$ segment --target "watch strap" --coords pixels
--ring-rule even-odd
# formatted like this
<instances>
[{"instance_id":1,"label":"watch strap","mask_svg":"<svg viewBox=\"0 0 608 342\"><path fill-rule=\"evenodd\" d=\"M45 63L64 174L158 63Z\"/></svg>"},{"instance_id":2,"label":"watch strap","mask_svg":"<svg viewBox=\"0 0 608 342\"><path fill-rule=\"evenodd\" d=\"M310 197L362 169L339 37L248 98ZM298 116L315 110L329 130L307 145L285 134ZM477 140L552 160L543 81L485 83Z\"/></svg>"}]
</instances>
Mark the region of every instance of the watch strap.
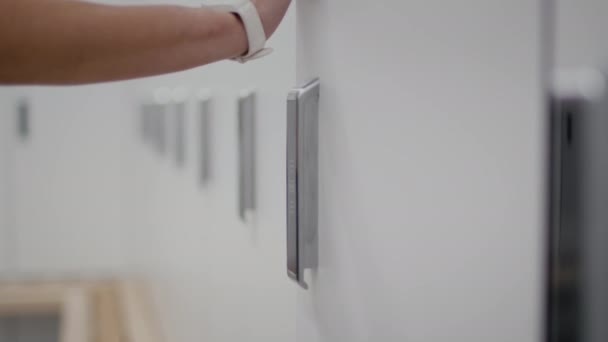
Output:
<instances>
[{"instance_id":1,"label":"watch strap","mask_svg":"<svg viewBox=\"0 0 608 342\"><path fill-rule=\"evenodd\" d=\"M265 48L267 38L264 29L260 16L254 4L248 0L242 0L228 4L215 5L207 6L213 9L224 12L233 13L239 16L244 25L247 34L249 50L245 55L233 58L233 60L243 63L266 56L272 52L272 48Z\"/></svg>"}]
</instances>

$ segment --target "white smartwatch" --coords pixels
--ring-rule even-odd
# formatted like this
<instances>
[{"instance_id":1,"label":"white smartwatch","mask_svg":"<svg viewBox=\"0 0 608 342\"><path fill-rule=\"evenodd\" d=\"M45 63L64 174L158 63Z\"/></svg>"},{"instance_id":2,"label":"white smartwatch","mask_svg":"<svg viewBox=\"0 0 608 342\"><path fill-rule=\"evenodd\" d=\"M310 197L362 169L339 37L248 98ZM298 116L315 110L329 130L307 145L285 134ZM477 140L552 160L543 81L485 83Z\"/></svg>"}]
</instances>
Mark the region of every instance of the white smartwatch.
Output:
<instances>
[{"instance_id":1,"label":"white smartwatch","mask_svg":"<svg viewBox=\"0 0 608 342\"><path fill-rule=\"evenodd\" d=\"M249 0L233 0L230 2L217 5L204 5L207 7L220 11L233 13L239 16L244 24L248 40L248 51L245 55L234 58L234 60L243 63L266 56L274 50L265 47L267 38L258 12L254 4Z\"/></svg>"}]
</instances>

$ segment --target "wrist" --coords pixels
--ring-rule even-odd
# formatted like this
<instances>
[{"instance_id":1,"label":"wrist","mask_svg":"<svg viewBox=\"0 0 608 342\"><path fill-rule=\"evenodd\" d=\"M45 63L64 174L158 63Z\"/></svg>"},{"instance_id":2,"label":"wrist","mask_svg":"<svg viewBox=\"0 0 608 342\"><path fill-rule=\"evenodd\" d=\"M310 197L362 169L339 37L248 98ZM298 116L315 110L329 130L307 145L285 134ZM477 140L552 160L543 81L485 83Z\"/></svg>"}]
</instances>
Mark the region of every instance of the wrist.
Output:
<instances>
[{"instance_id":1,"label":"wrist","mask_svg":"<svg viewBox=\"0 0 608 342\"><path fill-rule=\"evenodd\" d=\"M241 56L246 55L249 49L249 45L247 37L247 33L243 22L240 17L236 14L232 13L224 13L227 18L228 23L227 28L228 42L234 42L228 58L233 58Z\"/></svg>"},{"instance_id":2,"label":"wrist","mask_svg":"<svg viewBox=\"0 0 608 342\"><path fill-rule=\"evenodd\" d=\"M230 13L231 22L230 26L235 28L235 31L230 30L232 33L229 38L238 39L240 48L239 50L240 54L234 55L231 59L238 62L243 63L266 56L272 52L272 49L265 46L267 37L264 31L263 23L255 6L250 0L236 0L232 3L217 5L207 5L210 9L226 13ZM243 50L242 39L246 38L246 48ZM233 24L238 23L238 25Z\"/></svg>"}]
</instances>

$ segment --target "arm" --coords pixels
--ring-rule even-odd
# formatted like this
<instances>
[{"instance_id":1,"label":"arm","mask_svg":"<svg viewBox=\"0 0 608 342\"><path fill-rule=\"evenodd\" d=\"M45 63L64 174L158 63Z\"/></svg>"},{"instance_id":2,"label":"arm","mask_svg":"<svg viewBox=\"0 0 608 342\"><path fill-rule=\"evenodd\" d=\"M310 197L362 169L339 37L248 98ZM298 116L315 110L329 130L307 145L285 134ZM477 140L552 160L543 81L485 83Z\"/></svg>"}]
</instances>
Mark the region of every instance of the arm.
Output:
<instances>
[{"instance_id":1,"label":"arm","mask_svg":"<svg viewBox=\"0 0 608 342\"><path fill-rule=\"evenodd\" d=\"M111 6L68 0L0 0L0 13L4 13L0 25L0 84L76 84L120 80L161 74L183 70L244 54L248 48L245 30L239 19L234 15L205 9L170 6ZM289 5L290 0L255 0L268 36L275 31Z\"/></svg>"}]
</instances>

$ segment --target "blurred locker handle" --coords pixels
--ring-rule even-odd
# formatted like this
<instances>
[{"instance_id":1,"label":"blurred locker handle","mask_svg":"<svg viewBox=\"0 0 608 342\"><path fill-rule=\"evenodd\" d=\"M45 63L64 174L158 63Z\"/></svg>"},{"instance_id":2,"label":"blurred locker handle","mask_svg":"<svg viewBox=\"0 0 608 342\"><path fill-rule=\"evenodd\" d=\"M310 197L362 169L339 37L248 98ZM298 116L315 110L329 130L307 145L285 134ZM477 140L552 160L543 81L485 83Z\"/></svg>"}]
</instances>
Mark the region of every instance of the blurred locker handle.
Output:
<instances>
[{"instance_id":1,"label":"blurred locker handle","mask_svg":"<svg viewBox=\"0 0 608 342\"><path fill-rule=\"evenodd\" d=\"M175 139L174 143L175 153L175 162L178 167L180 167L184 165L186 161L186 105L185 101L181 100L177 101L173 104L174 111L175 127Z\"/></svg>"},{"instance_id":2,"label":"blurred locker handle","mask_svg":"<svg viewBox=\"0 0 608 342\"><path fill-rule=\"evenodd\" d=\"M246 90L241 93L238 100L238 134L239 164L239 198L238 209L240 218L247 223L249 217L256 208L255 197L255 107L256 103L255 98L255 92L252 90Z\"/></svg>"},{"instance_id":3,"label":"blurred locker handle","mask_svg":"<svg viewBox=\"0 0 608 342\"><path fill-rule=\"evenodd\" d=\"M29 101L25 98L19 100L16 107L17 117L17 134L22 141L26 141L29 137L30 133L30 110Z\"/></svg>"},{"instance_id":4,"label":"blurred locker handle","mask_svg":"<svg viewBox=\"0 0 608 342\"><path fill-rule=\"evenodd\" d=\"M299 284L303 289L309 289L304 280L304 270L317 268L318 261L317 251L318 209L318 127L320 84L319 80L315 79L301 87L293 89L288 95L287 108L287 159L286 163L287 197L286 211L287 215L287 262L288 276Z\"/></svg>"},{"instance_id":5,"label":"blurred locker handle","mask_svg":"<svg viewBox=\"0 0 608 342\"><path fill-rule=\"evenodd\" d=\"M211 95L210 91L205 89L200 91L199 96L199 125L200 133L199 131L200 165L200 180L201 184L205 184L209 182L211 175L211 132L210 128L211 122Z\"/></svg>"}]
</instances>

